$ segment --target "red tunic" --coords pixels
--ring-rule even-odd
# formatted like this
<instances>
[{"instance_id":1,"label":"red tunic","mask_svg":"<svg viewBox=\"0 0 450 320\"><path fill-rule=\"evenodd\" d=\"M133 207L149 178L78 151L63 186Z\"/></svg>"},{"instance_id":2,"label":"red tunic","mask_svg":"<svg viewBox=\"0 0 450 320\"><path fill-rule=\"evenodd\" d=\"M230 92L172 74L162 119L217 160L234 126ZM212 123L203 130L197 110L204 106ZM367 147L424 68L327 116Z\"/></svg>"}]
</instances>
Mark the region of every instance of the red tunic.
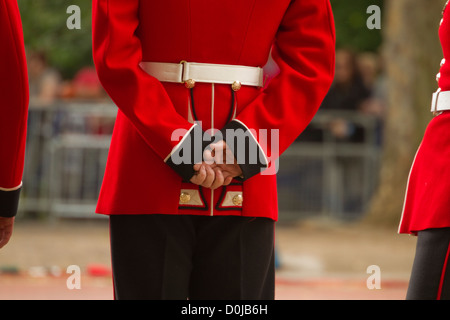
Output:
<instances>
[{"instance_id":1,"label":"red tunic","mask_svg":"<svg viewBox=\"0 0 450 320\"><path fill-rule=\"evenodd\" d=\"M398 232L414 234L424 229L450 227L450 167L449 163L450 155L450 136L449 132L450 124L450 112L446 111L432 119L428 126L421 144L415 158L409 177L402 217ZM444 55L444 59L440 71L439 88L443 91L450 91L450 8L446 8L439 32Z\"/></svg>"},{"instance_id":2,"label":"red tunic","mask_svg":"<svg viewBox=\"0 0 450 320\"><path fill-rule=\"evenodd\" d=\"M440 71L440 75L439 86L442 91L450 91L450 7L447 1L447 6L444 13L444 17L441 24L439 32L440 39L443 50L445 62L442 66Z\"/></svg>"},{"instance_id":3,"label":"red tunic","mask_svg":"<svg viewBox=\"0 0 450 320\"><path fill-rule=\"evenodd\" d=\"M235 180L229 187L222 187L214 191L187 182L189 172L170 163L171 153L181 140L171 140L172 133L179 129L192 130L192 105L195 101L195 120L201 121L203 130L242 126L254 131L279 129L279 154L283 152L307 126L317 111L332 82L334 71L334 57L335 39L333 19L329 0L238 0L222 1L200 0L181 1L95 0L93 4L93 47L95 64L102 84L119 109L97 210L101 214L177 214L210 215L237 215L278 219L276 175L248 174L243 181ZM194 88L192 102L189 90L182 84L161 82L138 67L142 61L178 63L183 60L190 62L264 67L273 47L273 56L281 72L263 89L244 85L237 93L235 115L230 123L230 108L232 97L229 85L200 83ZM269 153L270 146L262 136L256 136L265 154ZM243 203L231 201L236 194L243 194Z\"/></svg>"},{"instance_id":4,"label":"red tunic","mask_svg":"<svg viewBox=\"0 0 450 320\"><path fill-rule=\"evenodd\" d=\"M10 217L16 215L20 191L24 164L24 159L26 135L26 127L28 108L28 79L21 21L17 1L13 0L0 0L0 115L0 217Z\"/></svg>"}]
</instances>

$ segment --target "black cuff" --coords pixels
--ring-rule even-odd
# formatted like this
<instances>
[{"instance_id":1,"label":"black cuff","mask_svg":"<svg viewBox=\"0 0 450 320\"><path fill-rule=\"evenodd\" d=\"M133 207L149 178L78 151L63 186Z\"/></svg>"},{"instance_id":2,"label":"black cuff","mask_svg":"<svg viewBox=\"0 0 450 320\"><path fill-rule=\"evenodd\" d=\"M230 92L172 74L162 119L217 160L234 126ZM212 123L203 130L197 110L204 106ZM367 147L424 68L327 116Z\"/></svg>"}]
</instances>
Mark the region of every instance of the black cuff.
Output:
<instances>
[{"instance_id":1,"label":"black cuff","mask_svg":"<svg viewBox=\"0 0 450 320\"><path fill-rule=\"evenodd\" d=\"M18 209L19 201L21 190L21 188L18 189L13 191L1 191L0 189L0 217L9 218L15 217L17 213Z\"/></svg>"},{"instance_id":2,"label":"black cuff","mask_svg":"<svg viewBox=\"0 0 450 320\"><path fill-rule=\"evenodd\" d=\"M243 173L242 177L238 178L238 180L245 181L267 169L268 165L267 160L263 151L248 128L239 122L237 121L230 121L221 131L224 140L233 152L234 155Z\"/></svg>"},{"instance_id":3,"label":"black cuff","mask_svg":"<svg viewBox=\"0 0 450 320\"><path fill-rule=\"evenodd\" d=\"M194 165L203 161L203 153L205 149L211 142L211 137L203 131L199 125L195 125L187 134L183 139L182 143L178 145L176 149L172 153L166 162L175 172L181 176L184 182L189 182L194 175Z\"/></svg>"}]
</instances>

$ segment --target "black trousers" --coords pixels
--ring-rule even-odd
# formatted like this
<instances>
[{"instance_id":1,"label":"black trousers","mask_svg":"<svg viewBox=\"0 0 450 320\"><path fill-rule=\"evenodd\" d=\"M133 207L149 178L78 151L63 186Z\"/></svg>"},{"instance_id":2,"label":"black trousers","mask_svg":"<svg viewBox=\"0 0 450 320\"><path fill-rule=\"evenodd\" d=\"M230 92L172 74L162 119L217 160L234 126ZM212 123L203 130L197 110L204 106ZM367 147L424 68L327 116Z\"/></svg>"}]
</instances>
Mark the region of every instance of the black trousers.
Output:
<instances>
[{"instance_id":1,"label":"black trousers","mask_svg":"<svg viewBox=\"0 0 450 320\"><path fill-rule=\"evenodd\" d=\"M110 217L110 237L115 299L120 300L132 299L167 300L274 300L274 221L266 218L254 218L227 216L212 217L183 215L119 215Z\"/></svg>"},{"instance_id":2,"label":"black trousers","mask_svg":"<svg viewBox=\"0 0 450 320\"><path fill-rule=\"evenodd\" d=\"M408 300L450 300L450 263L449 259L450 249L450 228L443 228L441 229L430 229L418 232L416 253L413 265L412 272L406 298Z\"/></svg>"}]
</instances>

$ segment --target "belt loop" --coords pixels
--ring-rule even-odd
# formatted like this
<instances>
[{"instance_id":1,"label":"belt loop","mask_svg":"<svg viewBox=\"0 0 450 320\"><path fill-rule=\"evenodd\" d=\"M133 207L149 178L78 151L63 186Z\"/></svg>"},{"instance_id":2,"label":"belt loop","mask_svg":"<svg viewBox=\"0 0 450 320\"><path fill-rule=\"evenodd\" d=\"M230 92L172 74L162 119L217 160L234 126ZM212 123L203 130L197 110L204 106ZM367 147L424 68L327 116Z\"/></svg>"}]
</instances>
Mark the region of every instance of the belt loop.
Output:
<instances>
[{"instance_id":1,"label":"belt loop","mask_svg":"<svg viewBox=\"0 0 450 320\"><path fill-rule=\"evenodd\" d=\"M184 80L185 86L187 89L191 89L195 87L195 80L191 79L187 79L185 82ZM181 63L183 67L182 69L181 80L183 81L185 78L186 66L187 62L186 60L182 60L181 62L180 60L180 65Z\"/></svg>"},{"instance_id":2,"label":"belt loop","mask_svg":"<svg viewBox=\"0 0 450 320\"><path fill-rule=\"evenodd\" d=\"M185 60L181 60L183 61L180 61L181 66L182 65L181 80L182 82L184 78L185 67L184 69L185 66L185 62L186 63L188 62Z\"/></svg>"},{"instance_id":3,"label":"belt loop","mask_svg":"<svg viewBox=\"0 0 450 320\"><path fill-rule=\"evenodd\" d=\"M438 105L439 96L441 92L441 91L440 87L433 96L432 108L432 112L434 116L440 115L443 112L439 112L437 111Z\"/></svg>"}]
</instances>

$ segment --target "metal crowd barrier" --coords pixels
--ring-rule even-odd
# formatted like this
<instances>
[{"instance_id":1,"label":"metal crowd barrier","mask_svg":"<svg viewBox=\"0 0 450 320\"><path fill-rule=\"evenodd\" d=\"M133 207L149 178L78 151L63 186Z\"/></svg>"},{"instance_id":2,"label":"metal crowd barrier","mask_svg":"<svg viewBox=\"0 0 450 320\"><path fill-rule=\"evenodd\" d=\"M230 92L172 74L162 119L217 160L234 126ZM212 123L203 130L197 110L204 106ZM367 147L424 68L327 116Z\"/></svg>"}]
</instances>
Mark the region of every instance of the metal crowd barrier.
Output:
<instances>
[{"instance_id":1,"label":"metal crowd barrier","mask_svg":"<svg viewBox=\"0 0 450 320\"><path fill-rule=\"evenodd\" d=\"M117 110L112 103L63 102L47 107L30 106L27 146L22 195L20 208L22 212L45 217L61 217L94 218L102 216L94 214L97 199L102 180L109 148L112 130ZM345 113L319 112L309 127L320 133L320 141L297 141L280 157L278 177L280 220L300 219L312 216L329 216L341 219L353 219L362 215L376 185L379 157L379 144L377 140L377 119L353 113ZM356 142L339 141L331 135L327 127L330 119L344 118L363 129L365 133L364 141Z\"/></svg>"},{"instance_id":2,"label":"metal crowd barrier","mask_svg":"<svg viewBox=\"0 0 450 320\"><path fill-rule=\"evenodd\" d=\"M106 163L117 108L112 103L80 103L71 102L57 104L50 106L31 106L29 115L27 145L23 184L24 184L20 208L26 213L47 217L57 217L96 218L101 216L94 213Z\"/></svg>"},{"instance_id":3,"label":"metal crowd barrier","mask_svg":"<svg viewBox=\"0 0 450 320\"><path fill-rule=\"evenodd\" d=\"M366 211L373 193L378 181L381 142L381 124L378 118L353 112L319 111L303 135L281 156L278 173L278 191L280 215L281 220L301 219L308 217L329 217L347 221L361 218ZM357 128L361 136L356 142L351 139L339 139L332 135L329 129L330 122L336 119L345 119L349 125ZM313 136L310 140L308 134Z\"/></svg>"}]
</instances>

